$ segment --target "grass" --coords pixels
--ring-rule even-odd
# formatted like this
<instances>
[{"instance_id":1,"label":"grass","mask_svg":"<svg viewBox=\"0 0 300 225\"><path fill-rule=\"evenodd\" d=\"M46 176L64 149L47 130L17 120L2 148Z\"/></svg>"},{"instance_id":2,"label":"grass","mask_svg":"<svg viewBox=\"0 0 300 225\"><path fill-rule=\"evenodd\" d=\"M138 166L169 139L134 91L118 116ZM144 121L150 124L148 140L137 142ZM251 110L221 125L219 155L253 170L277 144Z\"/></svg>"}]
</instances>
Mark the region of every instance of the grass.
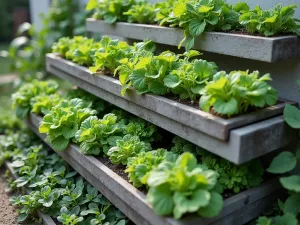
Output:
<instances>
[{"instance_id":1,"label":"grass","mask_svg":"<svg viewBox=\"0 0 300 225\"><path fill-rule=\"evenodd\" d=\"M11 73L10 72L9 67L10 63L9 59L1 57L0 58L0 75L7 74ZM5 50L7 50L9 45L8 43L0 43L0 51Z\"/></svg>"}]
</instances>

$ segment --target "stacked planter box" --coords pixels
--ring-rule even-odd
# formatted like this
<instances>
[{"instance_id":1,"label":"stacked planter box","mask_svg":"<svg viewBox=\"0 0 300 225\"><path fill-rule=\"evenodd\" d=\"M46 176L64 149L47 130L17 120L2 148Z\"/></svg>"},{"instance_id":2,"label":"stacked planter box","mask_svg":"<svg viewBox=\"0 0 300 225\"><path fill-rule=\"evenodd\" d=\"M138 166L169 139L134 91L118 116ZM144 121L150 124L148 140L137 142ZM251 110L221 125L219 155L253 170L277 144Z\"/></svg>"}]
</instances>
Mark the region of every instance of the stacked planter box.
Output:
<instances>
[{"instance_id":1,"label":"stacked planter box","mask_svg":"<svg viewBox=\"0 0 300 225\"><path fill-rule=\"evenodd\" d=\"M97 189L137 225L222 225L243 224L260 215L261 212L269 208L279 196L280 185L276 178L266 182L259 187L247 190L231 197L225 200L223 210L218 217L210 219L206 219L195 216L189 216L179 221L169 218L162 217L155 215L149 204L147 204L145 195L103 164L96 158L92 156L87 156L81 153L77 145L71 144L64 152L56 152L83 177ZM31 114L27 121L28 126L38 135L44 140L46 136L39 133L38 128L42 118L35 115Z\"/></svg>"},{"instance_id":2,"label":"stacked planter box","mask_svg":"<svg viewBox=\"0 0 300 225\"><path fill-rule=\"evenodd\" d=\"M294 143L298 134L285 124L282 114L286 104L297 104L291 101L282 100L277 105L251 113L230 119L224 119L163 97L149 94L139 95L132 89L128 90L125 96L121 95L121 85L118 80L103 74L93 74L87 68L79 66L54 54L48 54L46 64L48 72L70 82L87 91L133 114L154 124L191 142L215 154L236 164L241 164L275 151ZM248 190L224 200L224 207L220 215L216 218L206 219L192 215L181 220L157 216L146 202L146 196L94 157L86 156L80 153L78 145L70 145L65 152L58 152L69 164L102 193L131 220L138 225L227 225L231 224L240 225L246 223L260 215L264 210L271 206L274 201L279 195L280 186L276 179L267 181L259 187ZM195 47L200 50L267 62L275 62L281 60L295 58L300 56L299 48L300 42L297 37L291 36L268 38L212 32L208 32L197 39ZM177 46L183 36L182 30L148 25L142 25L123 23L118 23L111 25L91 19L87 19L87 27L89 31L123 37L135 40L151 39L157 43ZM45 136L38 133L40 118L32 114L26 123L44 140Z\"/></svg>"}]
</instances>

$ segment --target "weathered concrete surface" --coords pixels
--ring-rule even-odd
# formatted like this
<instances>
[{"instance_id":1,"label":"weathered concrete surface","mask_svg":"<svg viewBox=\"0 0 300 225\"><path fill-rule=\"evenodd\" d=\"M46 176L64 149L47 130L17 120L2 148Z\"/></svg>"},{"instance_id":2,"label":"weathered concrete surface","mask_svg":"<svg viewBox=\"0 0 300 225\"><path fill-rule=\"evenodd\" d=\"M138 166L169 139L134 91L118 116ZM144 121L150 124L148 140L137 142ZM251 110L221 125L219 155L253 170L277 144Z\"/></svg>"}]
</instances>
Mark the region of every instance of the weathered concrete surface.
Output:
<instances>
[{"instance_id":1,"label":"weathered concrete surface","mask_svg":"<svg viewBox=\"0 0 300 225\"><path fill-rule=\"evenodd\" d=\"M272 205L277 198L279 193L280 185L276 179L269 181L256 188L250 189L227 199L224 202L224 208L218 217L209 219L200 218L196 216L191 216L179 221L169 218L161 217L154 214L153 211L146 201L146 196L122 178L107 167L94 157L83 155L80 151L78 146L72 144L63 152L56 152L87 180L103 194L117 207L136 224L143 225L229 225L236 224L241 225L257 217L265 210ZM31 129L44 140L46 135L39 134L38 129L41 118L31 114L27 122Z\"/></svg>"},{"instance_id":2,"label":"weathered concrete surface","mask_svg":"<svg viewBox=\"0 0 300 225\"><path fill-rule=\"evenodd\" d=\"M265 37L217 32L206 32L196 38L194 48L196 49L220 54L233 56L267 62L273 62L300 57L300 39L296 36L291 35L279 37ZM138 40L142 40L149 39L157 43L168 45L178 46L183 37L183 30L175 28L162 27L154 25L136 24L120 22L112 25L101 21L89 18L91 19L87 19L86 25L88 31L117 36Z\"/></svg>"}]
</instances>

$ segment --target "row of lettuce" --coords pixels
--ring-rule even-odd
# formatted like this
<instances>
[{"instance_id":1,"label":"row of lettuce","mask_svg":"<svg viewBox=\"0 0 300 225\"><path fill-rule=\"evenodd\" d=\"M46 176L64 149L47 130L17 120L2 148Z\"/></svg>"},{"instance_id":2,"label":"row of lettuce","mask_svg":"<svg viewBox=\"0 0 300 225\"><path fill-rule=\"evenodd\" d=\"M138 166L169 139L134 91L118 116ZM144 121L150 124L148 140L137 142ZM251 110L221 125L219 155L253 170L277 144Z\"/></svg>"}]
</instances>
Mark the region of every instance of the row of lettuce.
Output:
<instances>
[{"instance_id":1,"label":"row of lettuce","mask_svg":"<svg viewBox=\"0 0 300 225\"><path fill-rule=\"evenodd\" d=\"M187 50L192 49L196 37L200 35L205 31L240 32L246 32L249 34L257 34L265 36L270 36L287 33L293 33L299 35L299 27L300 29L299 19L294 18L295 12L297 5L289 5L287 6L277 5L268 10L263 10L259 5L252 8L245 2L239 2L236 4L230 4L223 0L167 0L157 3L149 3L145 0L106 0L102 1L94 0L90 0L86 8L89 11L94 11L93 18L112 24L116 22L124 22L146 24L159 24L160 26L177 27L184 29L184 38L179 45L180 47L184 41Z\"/></svg>"},{"instance_id":2,"label":"row of lettuce","mask_svg":"<svg viewBox=\"0 0 300 225\"><path fill-rule=\"evenodd\" d=\"M19 177L15 180L10 178L11 174L7 174L8 182L8 186L6 191L14 191L20 188L24 188L28 190L28 194L13 195L10 199L11 204L18 207L19 216L18 221L19 223L30 220L36 216L38 211L42 212L56 219L63 225L95 225L99 224L118 225L133 224L96 189L86 181L74 170L64 163L63 159L59 157L57 153L53 152L47 148L37 136L25 129L21 129L17 131L13 130L7 129L5 135L0 136L0 166L6 160L10 160L14 173Z\"/></svg>"},{"instance_id":3,"label":"row of lettuce","mask_svg":"<svg viewBox=\"0 0 300 225\"><path fill-rule=\"evenodd\" d=\"M24 118L31 112L44 117L43 118L38 131L47 135L46 141L57 151L64 151L70 142L80 145L80 151L85 154L108 158L112 164L120 165L128 175L129 181L137 188L147 189L147 200L152 205L155 212L159 215L172 215L177 219L181 218L184 214L197 212L201 217L216 217L222 209L223 201L222 193L238 193L246 189L257 186L262 183L264 171L260 161L256 160L241 166L237 166L225 160L215 156L178 137L174 137L171 142L170 135L161 135L162 131L155 126L133 116L77 89L63 94L58 94L58 85L53 81L35 81L24 85L13 95L13 104L19 117Z\"/></svg>"},{"instance_id":4,"label":"row of lettuce","mask_svg":"<svg viewBox=\"0 0 300 225\"><path fill-rule=\"evenodd\" d=\"M267 82L271 80L270 74L260 75L258 71L233 71L229 74L224 71L218 71L218 66L213 62L209 62L202 59L198 59L201 53L195 50L191 50L182 54L177 54L170 51L166 51L159 54L155 53L156 45L150 41L141 42L130 45L125 42L112 39L108 37L103 37L99 42L85 37L78 36L73 38L61 38L58 42L53 45L53 52L58 54L62 57L81 65L87 66L93 72L101 72L102 74L118 76L120 82L122 86L122 95L126 95L126 90L131 87L135 89L138 94L152 93L156 95L160 95L194 103L198 100L201 110L225 117L229 117L273 105L277 103L278 97L277 91Z\"/></svg>"}]
</instances>

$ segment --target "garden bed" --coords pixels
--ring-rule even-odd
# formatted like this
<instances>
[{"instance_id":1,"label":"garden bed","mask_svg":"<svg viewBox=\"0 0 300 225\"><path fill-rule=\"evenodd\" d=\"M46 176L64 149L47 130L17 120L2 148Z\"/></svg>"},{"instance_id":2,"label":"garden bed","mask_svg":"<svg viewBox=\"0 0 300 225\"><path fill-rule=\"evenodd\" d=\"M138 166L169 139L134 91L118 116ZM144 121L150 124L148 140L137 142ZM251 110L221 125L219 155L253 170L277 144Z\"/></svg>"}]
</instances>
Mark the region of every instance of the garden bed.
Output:
<instances>
[{"instance_id":1,"label":"garden bed","mask_svg":"<svg viewBox=\"0 0 300 225\"><path fill-rule=\"evenodd\" d=\"M292 59L300 56L300 39L295 35L291 35L271 37L265 37L241 34L216 32L206 32L196 38L195 44L194 48L199 50L238 57L273 63L282 60ZM90 18L86 20L87 30L91 32L98 32L102 34L106 34L128 38L136 40L142 40L149 39L157 43L174 46L178 46L183 37L183 29L163 27L157 25L135 24L122 22L118 22L112 25L100 20Z\"/></svg>"},{"instance_id":2,"label":"garden bed","mask_svg":"<svg viewBox=\"0 0 300 225\"><path fill-rule=\"evenodd\" d=\"M238 164L246 162L272 151L283 147L295 140L296 136L292 129L285 125L283 118L281 116L286 103L294 104L294 102L288 101L254 112L228 119L225 119L163 97L149 94L139 95L133 90L129 90L125 96L120 95L122 87L118 80L104 75L90 73L89 69L78 65L70 61L61 58L54 54L47 54L47 71L65 80L70 81L81 88L131 113L156 125L232 162Z\"/></svg>"},{"instance_id":3,"label":"garden bed","mask_svg":"<svg viewBox=\"0 0 300 225\"><path fill-rule=\"evenodd\" d=\"M42 213L39 210L37 213L39 217L43 220L43 224L46 225L57 225L51 217ZM6 167L10 172L14 180L16 180L18 177L10 163L6 161L5 164ZM28 190L24 189L25 192L28 193L29 193Z\"/></svg>"},{"instance_id":4,"label":"garden bed","mask_svg":"<svg viewBox=\"0 0 300 225\"><path fill-rule=\"evenodd\" d=\"M192 225L196 224L203 225L210 225L243 224L255 218L272 205L279 195L280 186L279 182L275 179L266 182L259 187L247 190L228 198L224 202L224 208L218 217L206 219L191 215L181 220L175 220L170 218L162 217L155 215L150 205L146 202L146 198L145 194L141 192L94 157L85 155L81 153L78 146L71 144L65 152L56 152L82 176L102 193L117 207L128 217L137 224L142 225ZM38 132L38 126L42 118L31 114L27 121L27 123L32 130L44 140L46 137Z\"/></svg>"}]
</instances>

